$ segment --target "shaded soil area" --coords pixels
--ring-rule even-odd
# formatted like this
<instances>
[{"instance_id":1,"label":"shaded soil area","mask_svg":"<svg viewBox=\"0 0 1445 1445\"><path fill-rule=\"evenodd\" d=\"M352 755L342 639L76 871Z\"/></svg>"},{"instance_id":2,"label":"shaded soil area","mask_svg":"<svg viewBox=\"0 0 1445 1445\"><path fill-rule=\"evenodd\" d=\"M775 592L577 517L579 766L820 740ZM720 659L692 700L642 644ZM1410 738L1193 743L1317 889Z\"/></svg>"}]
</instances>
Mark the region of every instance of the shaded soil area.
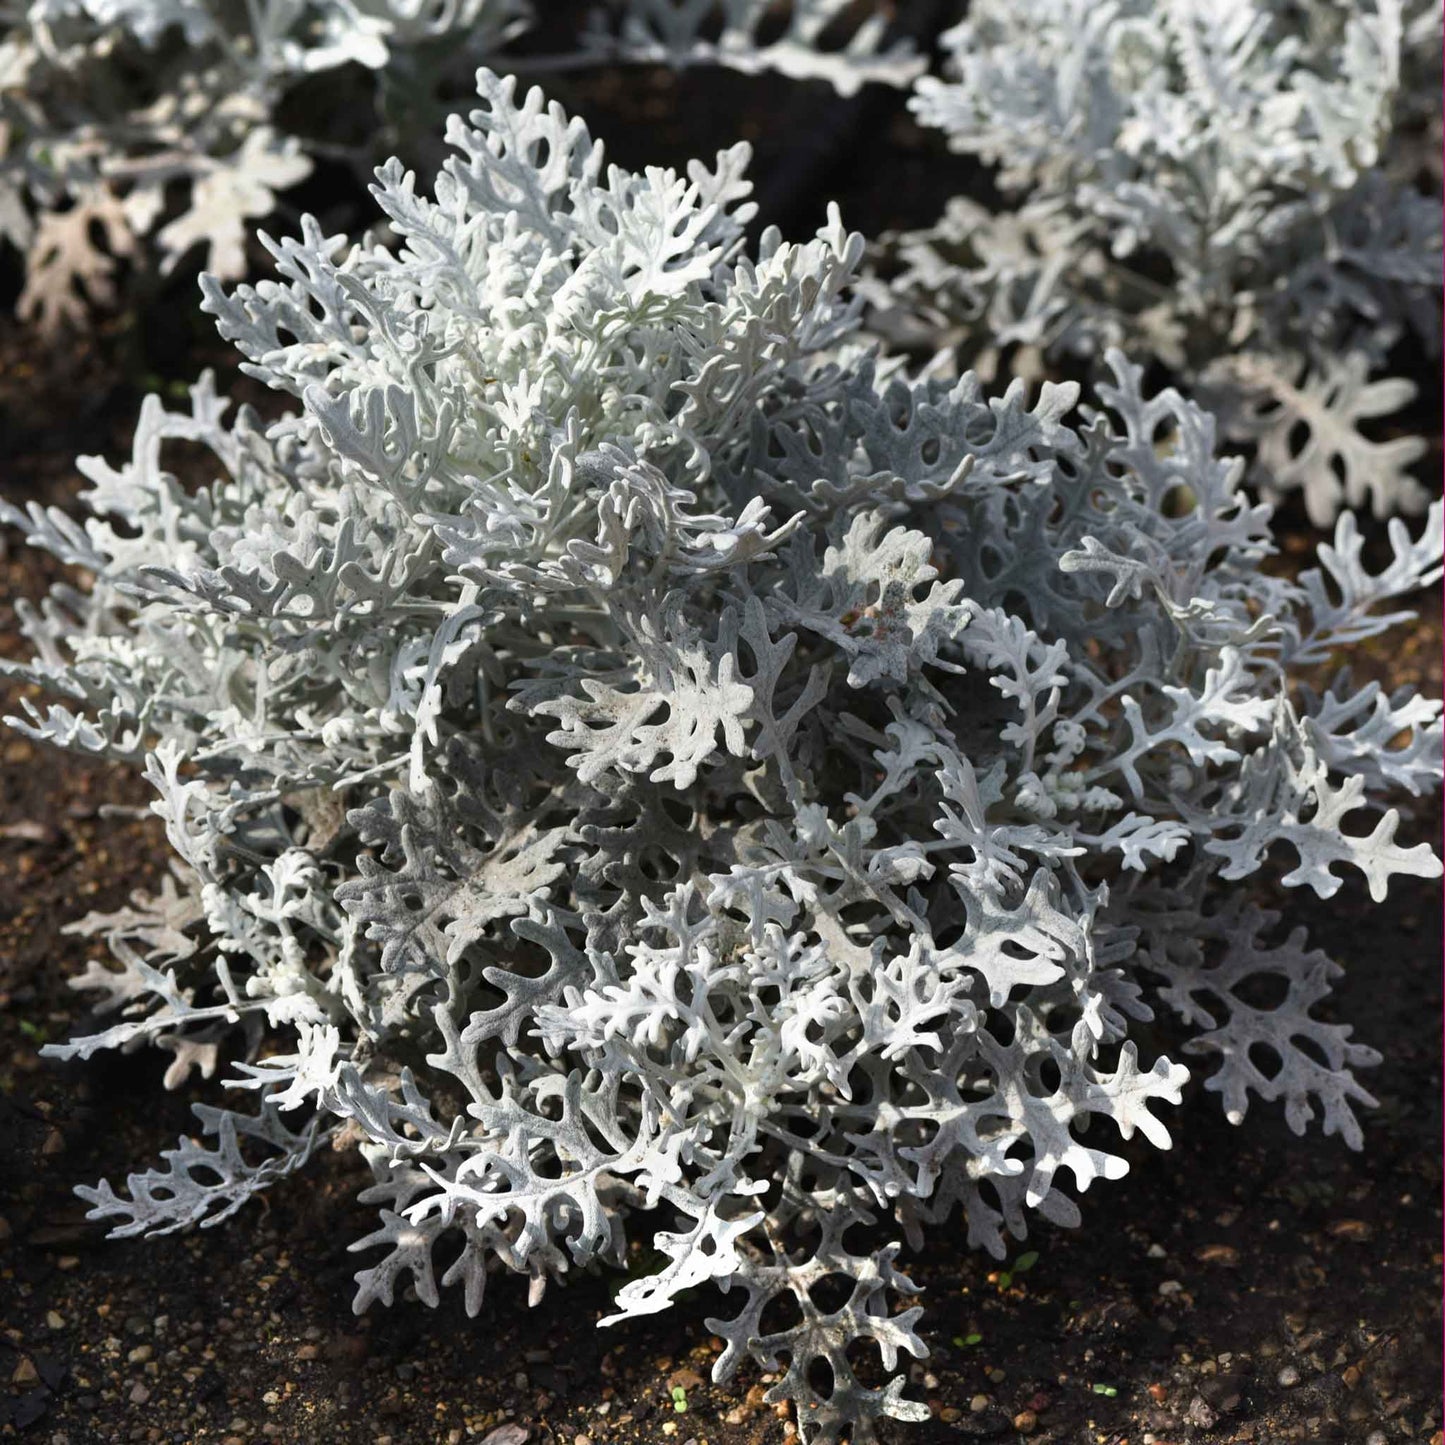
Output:
<instances>
[{"instance_id":1,"label":"shaded soil area","mask_svg":"<svg viewBox=\"0 0 1445 1445\"><path fill-rule=\"evenodd\" d=\"M64 925L160 881L167 852L139 777L51 755L8 731L0 735L0 1435L68 1445L120 1442L332 1442L336 1445L460 1445L784 1442L792 1419L761 1402L769 1378L747 1369L726 1387L708 1383L719 1342L704 1321L732 1310L727 1298L700 1297L648 1322L598 1331L619 1279L585 1274L528 1310L522 1281L497 1277L475 1321L452 1296L434 1313L408 1297L359 1319L349 1309L357 1258L346 1247L372 1229L372 1211L353 1202L364 1180L352 1156L333 1153L220 1228L141 1242L107 1242L71 1190L146 1165L193 1127L187 1100L160 1089L164 1059L148 1053L64 1067L40 1061L37 1047L82 1025L86 1004L66 986L95 948ZM1130 1177L1085 1195L1079 1232L1039 1225L1009 1271L964 1248L961 1224L939 1231L903 1266L922 1287L931 1357L912 1367L912 1395L930 1402L931 1424L889 1429L888 1438L926 1445L962 1437L1098 1445L1440 1442L1441 965L1438 887L1399 885L1380 909L1353 882L1328 904L1291 894L1286 907L1347 970L1332 1011L1386 1056L1365 1082L1378 1097L1362 1155L1317 1134L1300 1141L1265 1107L1233 1129L1197 1080L1171 1118L1172 1152L1129 1147ZM840 104L819 91L725 77L711 84L716 114L688 114L665 76L630 83L573 81L568 102L614 109L627 123L605 133L619 162L674 161L750 130L759 147L765 216L797 232L822 219L819 195L841 193L848 221L866 230L926 222L967 176L902 121L897 98ZM125 453L137 387L173 384L211 363L235 391L234 370L187 295L139 332L125 322L60 356L0 335L0 491L11 501L64 502L76 492L76 452ZM1440 690L1439 594L1423 599L1424 620L1373 649L1357 673ZM61 569L10 540L0 544L0 656L24 656L15 603L42 595ZM1408 841L1440 834L1438 804L1407 824ZM818 137L807 157L789 150L801 133Z\"/></svg>"}]
</instances>

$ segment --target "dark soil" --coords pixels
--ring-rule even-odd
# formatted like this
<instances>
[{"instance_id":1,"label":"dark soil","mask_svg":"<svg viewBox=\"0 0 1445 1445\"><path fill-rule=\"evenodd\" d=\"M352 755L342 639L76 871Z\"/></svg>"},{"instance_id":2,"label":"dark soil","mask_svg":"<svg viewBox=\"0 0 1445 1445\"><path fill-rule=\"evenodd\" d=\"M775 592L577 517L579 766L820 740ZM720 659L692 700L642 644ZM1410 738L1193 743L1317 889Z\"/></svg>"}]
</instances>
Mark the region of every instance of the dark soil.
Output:
<instances>
[{"instance_id":1,"label":"dark soil","mask_svg":"<svg viewBox=\"0 0 1445 1445\"><path fill-rule=\"evenodd\" d=\"M145 1165L192 1126L186 1100L161 1091L162 1061L147 1053L64 1067L39 1060L37 1046L82 1024L85 1002L66 987L93 949L63 926L160 880L167 852L140 779L121 770L83 767L6 733L0 748L0 1434L70 1445L136 1441L429 1445L491 1437L491 1445L650 1441L726 1445L787 1439L793 1422L760 1402L768 1377L746 1372L724 1388L707 1382L719 1345L703 1322L729 1303L704 1297L647 1322L599 1332L616 1280L584 1275L528 1312L522 1283L500 1276L473 1322L452 1297L433 1313L411 1299L354 1319L349 1243L371 1229L354 1158L337 1153L219 1229L141 1242L107 1242L71 1189ZM1233 1129L1197 1083L1172 1117L1173 1152L1133 1148L1131 1176L1085 1195L1079 1232L1039 1224L1027 1247L1038 1260L1009 1279L947 1229L904 1266L923 1287L930 1357L913 1368L913 1393L933 1407L932 1424L890 1429L889 1438L925 1445L962 1436L1093 1445L1440 1442L1441 961L1438 887L1399 885L1382 909L1351 885L1327 905L1292 893L1285 906L1346 969L1335 1012L1386 1057L1366 1082L1379 1099L1361 1155L1317 1134L1298 1141L1263 1107ZM820 194L844 192L846 219L866 229L928 220L961 177L903 125L893 99L839 106L823 93L724 78L710 89L719 113L691 117L661 77L631 84L571 82L582 102L623 114L615 158L673 160L752 128L760 145L767 210L795 231L821 218ZM97 340L61 354L0 334L0 491L11 501L63 502L76 492L75 452L124 453L138 384L185 377L228 358L199 325L140 332L121 321ZM1440 691L1439 595L1430 596L1421 622L1371 652L1363 672ZM41 595L60 569L13 540L0 556L0 656L24 656L14 602ZM789 138L812 127L823 137L813 156L781 166ZM1439 836L1438 803L1406 826L1411 838Z\"/></svg>"}]
</instances>

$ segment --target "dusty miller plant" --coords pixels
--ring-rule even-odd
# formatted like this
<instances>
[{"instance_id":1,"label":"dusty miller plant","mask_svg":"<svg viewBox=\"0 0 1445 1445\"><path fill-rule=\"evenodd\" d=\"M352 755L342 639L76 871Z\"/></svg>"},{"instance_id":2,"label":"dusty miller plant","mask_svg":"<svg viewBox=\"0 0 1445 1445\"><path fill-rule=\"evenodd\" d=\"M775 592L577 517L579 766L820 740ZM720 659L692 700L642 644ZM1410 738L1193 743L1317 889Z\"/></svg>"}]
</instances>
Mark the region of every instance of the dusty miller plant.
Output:
<instances>
[{"instance_id":1,"label":"dusty miller plant","mask_svg":"<svg viewBox=\"0 0 1445 1445\"><path fill-rule=\"evenodd\" d=\"M1437 351L1442 263L1438 178L1441 8L1437 0L1370 0L1356 7L1329 0L1044 0L1039 6L975 0L965 21L944 37L950 78L922 78L910 103L922 122L946 130L951 147L993 164L1005 204L991 209L966 196L953 199L933 229L890 238L881 261L894 283L880 298L883 331L905 343L959 351L967 364L990 365L999 346L1100 357L1111 344L1163 362L1216 407L1231 439L1256 445L1255 479L1270 497L1301 487L1312 520L1324 526L1344 507L1371 506L1377 515L1422 510L1430 494L1407 470L1426 450L1419 437L1379 435L1379 426L1415 394L1410 382L1380 374L1391 347L1411 328L1430 351Z\"/></svg>"},{"instance_id":2,"label":"dusty miller plant","mask_svg":"<svg viewBox=\"0 0 1445 1445\"><path fill-rule=\"evenodd\" d=\"M486 71L430 196L396 163L380 169L374 194L402 244L356 246L306 223L298 240L268 241L278 276L230 291L207 277L204 304L259 378L296 403L269 429L198 383L188 413L146 401L127 462L86 459L88 519L36 507L6 517L93 580L22 610L36 659L11 671L56 695L13 723L34 738L145 768L177 865L164 890L76 926L109 944L81 979L113 1021L49 1052L64 1059L158 1045L173 1086L226 1065L231 1105L198 1105L199 1129L152 1168L81 1192L119 1236L218 1223L330 1142L357 1147L374 1175L356 1306L458 1286L473 1313L496 1269L547 1282L652 1244L606 1323L660 1310L704 1283L722 1289L720 1381L749 1357L773 1371L809 1438L867 1440L881 1415L920 1420L897 1361L926 1353L899 1248L961 1210L969 1242L998 1256L1034 1215L1077 1223L1074 1191L1126 1172L1116 1139L1170 1143L1160 1110L1178 1102L1189 1071L1138 1038L1159 1012L1236 1121L1260 1097L1357 1145L1367 1048L1317 1012L1337 966L1250 899L1251 879L1331 894L1356 873L1379 902L1395 874L1440 875L1429 846L1400 843L1386 792L1427 793L1441 777L1440 704L1411 693L1299 679L1410 615L1395 600L1440 575L1440 508L1417 541L1393 523L1391 561L1372 571L1350 514L1298 582L1268 573L1270 507L1248 502L1208 415L1115 356L1096 408L1076 410L1077 388L890 377L852 339L862 241L837 220L800 246L767 231L749 256L744 145L680 173L610 167L580 122ZM164 469L172 442L209 448L213 478L191 490ZM1257 1007L1261 974L1283 986L1278 1007Z\"/></svg>"},{"instance_id":3,"label":"dusty miller plant","mask_svg":"<svg viewBox=\"0 0 1445 1445\"><path fill-rule=\"evenodd\" d=\"M559 54L517 52L512 44L539 16L532 0L183 0L31 0L0 13L0 235L26 257L18 315L52 331L116 303L121 265L169 271L200 246L209 272L232 281L247 274L245 243L253 222L271 216L280 196L310 175L317 156L368 168L388 152L378 147L431 125L438 90L484 58L544 70L619 63L710 64L826 81L845 94L870 81L906 87L924 65L881 6L859 8L850 0L796 0L781 18L771 0L615 0L571 7L584 22Z\"/></svg>"}]
</instances>

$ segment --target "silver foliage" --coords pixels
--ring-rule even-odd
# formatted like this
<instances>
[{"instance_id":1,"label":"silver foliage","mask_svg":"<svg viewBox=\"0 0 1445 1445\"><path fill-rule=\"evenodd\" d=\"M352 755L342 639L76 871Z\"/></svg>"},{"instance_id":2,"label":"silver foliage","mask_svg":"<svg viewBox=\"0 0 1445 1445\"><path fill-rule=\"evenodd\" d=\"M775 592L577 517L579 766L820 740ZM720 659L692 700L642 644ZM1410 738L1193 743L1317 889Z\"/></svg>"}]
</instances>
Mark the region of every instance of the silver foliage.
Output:
<instances>
[{"instance_id":1,"label":"silver foliage","mask_svg":"<svg viewBox=\"0 0 1445 1445\"><path fill-rule=\"evenodd\" d=\"M0 16L0 239L24 252L26 277L17 312L46 330L86 322L92 310L114 305L122 266L172 268L200 246L207 271L229 281L248 274L244 246L255 222L271 217L282 195L310 175L317 156L369 167L385 146L425 122L446 79L462 77L481 60L537 71L616 63L706 64L820 80L849 95L867 81L906 87L925 67L882 4L859 13L852 0L794 0L779 31L771 0L726 0L720 32L712 38L713 0L611 0L592 8L562 54L544 55L515 48L539 16L533 0L170 0L28 0ZM287 132L283 116L303 114L302 128Z\"/></svg>"},{"instance_id":2,"label":"silver foliage","mask_svg":"<svg viewBox=\"0 0 1445 1445\"><path fill-rule=\"evenodd\" d=\"M1438 351L1442 224L1438 183L1441 8L1438 0L1374 0L1352 7L1321 0L1045 0L1040 6L978 0L947 37L949 77L920 79L911 106L923 122L946 130L951 146L994 165L1007 205L996 211L957 197L930 230L889 238L880 254L893 286L875 291L881 331L910 345L951 349L971 365L996 366L995 350L1012 346L1028 354L1102 354L1112 344L1163 362L1218 410L1231 438L1257 444L1256 482L1270 498L1301 488L1312 520L1327 526L1343 507L1419 513L1431 495L1408 470L1425 452L1420 438L1371 439L1360 424L1395 412L1415 394L1410 382L1379 377L1391 348L1409 329Z\"/></svg>"},{"instance_id":3,"label":"silver foliage","mask_svg":"<svg viewBox=\"0 0 1445 1445\"><path fill-rule=\"evenodd\" d=\"M783 8L771 0L607 0L595 9L579 43L579 55L600 63L623 61L663 63L678 68L702 64L719 64L748 73L774 71L793 79L822 79L847 96L868 82L907 87L927 66L908 39L892 34L891 9L882 5L859 7L854 0L793 0Z\"/></svg>"},{"instance_id":4,"label":"silver foliage","mask_svg":"<svg viewBox=\"0 0 1445 1445\"><path fill-rule=\"evenodd\" d=\"M776 1371L808 1438L868 1440L879 1418L921 1419L896 1362L927 1352L896 1237L875 1248L857 1225L919 1240L960 1206L970 1242L1001 1257L1032 1215L1078 1223L1077 1193L1127 1171L1117 1139L1170 1145L1164 1120L1189 1075L1140 1031L1161 1004L1236 1118L1255 1094L1358 1141L1356 1070L1374 1055L1313 1015L1333 967L1295 935L1275 946L1241 879L1275 877L1326 896L1357 873L1380 899L1394 875L1440 876L1427 844L1404 845L1384 794L1439 785L1441 704L1407 693L1305 686L1323 661L1409 616L1397 602L1441 574L1441 507L1372 571L1350 515L1298 583L1268 572L1270 507L1246 500L1208 414L1113 354L1093 410L1069 387L885 377L855 339L861 242L836 217L801 245L768 231L750 256L745 146L677 172L611 167L580 121L485 70L475 111L449 129L455 153L427 193L395 162L379 170L375 196L401 239L391 250L322 233L269 242L277 278L229 290L209 277L205 304L256 375L296 403L269 429L198 383L186 413L146 402L128 460L86 459L88 518L7 508L4 518L92 578L23 613L35 660L11 669L56 696L13 724L69 750L143 763L177 861L177 886L87 926L111 947L76 983L99 992L115 1023L49 1051L63 1058L157 1042L191 1063L224 1057L239 1102L202 1118L218 1147L183 1143L157 1172L86 1192L94 1213L129 1234L213 1221L301 1165L319 1140L356 1144L375 1175L356 1306L458 1284L473 1312L493 1270L526 1275L531 1293L650 1237L659 1263L618 1292L616 1320L666 1309L680 1292L713 1282L732 1303L717 1379L749 1357ZM186 488L165 467L173 441L209 449L211 480ZM1277 1010L1254 1007L1242 980L1263 970L1287 982ZM884 1384L854 1372L856 1342L876 1350ZM1256 1041L1282 1053L1283 1073L1250 1071ZM794 1324L764 1331L772 1300L792 1301Z\"/></svg>"},{"instance_id":5,"label":"silver foliage","mask_svg":"<svg viewBox=\"0 0 1445 1445\"><path fill-rule=\"evenodd\" d=\"M304 94L308 110L340 104L352 114L371 112L373 129L384 127L390 90L418 85L426 71L441 75L441 44L480 60L523 29L532 13L527 0L258 0L239 7L213 0L32 0L7 12L0 35L0 236L26 253L26 277L17 312L47 330L85 322L92 308L114 305L120 264L157 265L164 274L199 245L207 269L233 279L246 273L244 245L255 223L274 212L278 195L310 175L315 151L335 155L322 126L308 134L286 133L277 118L282 104ZM372 82L328 97L322 76L341 77L349 65ZM167 201L167 187L184 196L180 211Z\"/></svg>"}]
</instances>

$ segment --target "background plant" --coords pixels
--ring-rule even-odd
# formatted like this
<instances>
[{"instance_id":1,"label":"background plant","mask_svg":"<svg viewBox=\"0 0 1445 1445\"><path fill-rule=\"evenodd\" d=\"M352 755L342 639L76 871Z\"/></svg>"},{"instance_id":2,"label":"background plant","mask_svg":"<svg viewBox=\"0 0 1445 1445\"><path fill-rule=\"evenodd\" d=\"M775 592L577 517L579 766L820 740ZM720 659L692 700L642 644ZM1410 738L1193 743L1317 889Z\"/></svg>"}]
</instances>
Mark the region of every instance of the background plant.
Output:
<instances>
[{"instance_id":1,"label":"background plant","mask_svg":"<svg viewBox=\"0 0 1445 1445\"><path fill-rule=\"evenodd\" d=\"M1255 445L1255 481L1270 498L1301 487L1311 519L1324 526L1344 507L1370 506L1377 516L1422 510L1430 494L1408 471L1426 446L1385 421L1415 395L1411 382L1382 375L1392 348L1406 334L1437 355L1442 267L1438 107L1442 13L1438 0L1373 0L1362 6L1287 0L1112 0L1105 4L1051 0L1039 7L980 0L944 39L951 79L921 78L911 105L921 121L947 131L950 146L995 166L1002 206L955 196L934 228L891 238L880 259L892 284L877 293L883 332L907 345L955 351L965 364L993 367L996 348L1100 357L1111 344L1160 361L1217 408L1231 439Z\"/></svg>"},{"instance_id":2,"label":"background plant","mask_svg":"<svg viewBox=\"0 0 1445 1445\"><path fill-rule=\"evenodd\" d=\"M961 1206L970 1241L1003 1259L1031 1213L1077 1223L1073 1193L1127 1167L1092 1118L1168 1146L1155 1106L1178 1103L1187 1069L1141 1052L1141 1026L1163 1014L1236 1120L1258 1095L1357 1144L1367 1048L1315 1013L1335 966L1250 900L1250 878L1332 895L1353 870L1380 902L1394 874L1440 875L1429 847L1402 844L1383 794L1433 789L1441 774L1440 703L1407 692L1304 683L1352 645L1410 617L1395 600L1440 575L1441 508L1418 540L1396 522L1384 570L1367 569L1352 516L1297 583L1268 573L1270 509L1240 494L1240 464L1217 458L1212 418L1171 390L1150 398L1123 357L1076 420L1074 386L986 395L979 380L890 376L853 340L861 243L836 218L802 246L767 231L750 257L745 146L679 173L611 168L581 123L488 71L429 198L397 162L378 172L377 199L400 243L353 245L307 221L299 239L268 242L279 278L229 291L207 277L204 302L253 374L297 403L269 430L198 383L187 414L148 399L121 467L86 458L88 519L36 507L6 517L90 579L24 611L36 659L13 671L57 695L15 724L71 751L143 765L177 860L174 884L79 926L109 945L82 979L115 1022L51 1054L160 1046L173 1087L227 1064L234 1105L197 1107L203 1131L127 1182L82 1191L120 1235L218 1223L330 1142L361 1150L379 1215L356 1304L459 1284L473 1313L494 1267L546 1283L650 1237L660 1263L619 1290L617 1318L657 1311L704 1282L743 1297L720 1333L719 1380L749 1356L776 1371L807 1435L866 1439L878 1417L922 1418L895 1366L926 1351L896 1241L876 1248L858 1227L888 1223L914 1242ZM176 441L209 449L214 480L192 491L164 469ZM1283 987L1282 1003L1255 1006L1261 975Z\"/></svg>"},{"instance_id":3,"label":"background plant","mask_svg":"<svg viewBox=\"0 0 1445 1445\"><path fill-rule=\"evenodd\" d=\"M32 0L0 18L0 236L26 255L19 314L51 332L63 323L85 325L94 308L114 305L122 264L167 272L201 246L207 271L229 280L247 274L246 242L252 222L266 218L322 157L366 171L392 147L413 148L439 124L460 77L462 94L478 60L501 56L535 70L646 62L682 67L708 63L822 80L849 94L867 80L907 86L923 65L883 11L843 0L798 0L780 17L770 0L613 0L597 5L553 3L538 45L518 51L514 43L540 18L531 0L261 0L243 6L209 0Z\"/></svg>"}]
</instances>

